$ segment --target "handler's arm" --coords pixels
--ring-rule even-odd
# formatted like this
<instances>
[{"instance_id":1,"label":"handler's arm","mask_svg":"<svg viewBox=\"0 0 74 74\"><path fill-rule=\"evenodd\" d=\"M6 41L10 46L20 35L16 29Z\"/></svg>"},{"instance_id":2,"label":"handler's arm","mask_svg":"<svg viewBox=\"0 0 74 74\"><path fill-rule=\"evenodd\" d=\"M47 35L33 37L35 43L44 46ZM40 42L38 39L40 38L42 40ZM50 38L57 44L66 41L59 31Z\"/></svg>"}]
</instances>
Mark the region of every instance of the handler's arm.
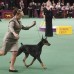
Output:
<instances>
[{"instance_id":1,"label":"handler's arm","mask_svg":"<svg viewBox=\"0 0 74 74\"><path fill-rule=\"evenodd\" d=\"M27 27L24 27L22 24L22 29L24 30L28 30L32 27L36 25L36 21L33 21L32 25L31 25Z\"/></svg>"},{"instance_id":2,"label":"handler's arm","mask_svg":"<svg viewBox=\"0 0 74 74\"><path fill-rule=\"evenodd\" d=\"M13 33L13 34L18 40L19 36L15 31L14 28L14 22L10 22L8 27L11 33Z\"/></svg>"}]
</instances>

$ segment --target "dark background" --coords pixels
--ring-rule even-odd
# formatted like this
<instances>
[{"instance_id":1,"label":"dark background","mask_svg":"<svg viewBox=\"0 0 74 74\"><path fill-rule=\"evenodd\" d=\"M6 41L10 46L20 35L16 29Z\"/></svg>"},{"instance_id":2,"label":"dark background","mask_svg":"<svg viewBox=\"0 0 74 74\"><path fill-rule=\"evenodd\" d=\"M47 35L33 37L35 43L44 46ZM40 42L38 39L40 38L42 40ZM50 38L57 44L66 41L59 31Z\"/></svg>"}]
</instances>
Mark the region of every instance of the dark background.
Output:
<instances>
[{"instance_id":1,"label":"dark background","mask_svg":"<svg viewBox=\"0 0 74 74\"><path fill-rule=\"evenodd\" d=\"M21 0L0 0L0 2L3 1L8 2L6 1L11 2L19 2ZM74 1L74 0L64 0L64 3L67 3L68 2L72 4ZM43 3L41 2L46 2L48 0L34 0L34 2L38 2ZM23 0L24 2L28 2L25 4L27 4L32 1L30 0ZM55 2L56 3L60 0L54 0ZM53 1L53 0L49 0L52 1ZM63 0L61 0L61 1L62 1Z\"/></svg>"},{"instance_id":2,"label":"dark background","mask_svg":"<svg viewBox=\"0 0 74 74\"><path fill-rule=\"evenodd\" d=\"M19 4L20 0L0 0L0 2L3 1L4 1L4 2L9 4L9 7L15 6L19 7ZM25 9L25 15L27 13L27 9L28 5L32 0L23 0L24 2L24 7L25 5L24 11ZM63 0L64 2L65 5L68 1L71 5L74 3L74 0ZM42 3L48 1L46 0L34 0L34 2L38 3L38 2ZM55 3L56 3L60 0L54 0ZM53 1L53 0L49 0L52 1ZM62 1L62 0L61 0L61 1Z\"/></svg>"}]
</instances>

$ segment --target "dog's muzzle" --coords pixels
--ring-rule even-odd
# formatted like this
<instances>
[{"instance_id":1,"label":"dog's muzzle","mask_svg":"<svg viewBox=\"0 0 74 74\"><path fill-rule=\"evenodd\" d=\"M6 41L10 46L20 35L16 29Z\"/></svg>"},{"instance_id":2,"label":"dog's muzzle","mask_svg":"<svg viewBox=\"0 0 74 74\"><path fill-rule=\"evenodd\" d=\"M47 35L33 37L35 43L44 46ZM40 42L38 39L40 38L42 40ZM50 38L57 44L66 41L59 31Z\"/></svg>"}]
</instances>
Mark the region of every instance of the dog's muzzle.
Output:
<instances>
[{"instance_id":1,"label":"dog's muzzle","mask_svg":"<svg viewBox=\"0 0 74 74\"><path fill-rule=\"evenodd\" d=\"M49 43L45 43L45 45L50 46L52 44Z\"/></svg>"},{"instance_id":2,"label":"dog's muzzle","mask_svg":"<svg viewBox=\"0 0 74 74\"><path fill-rule=\"evenodd\" d=\"M52 44L48 43L48 47L49 46Z\"/></svg>"}]
</instances>

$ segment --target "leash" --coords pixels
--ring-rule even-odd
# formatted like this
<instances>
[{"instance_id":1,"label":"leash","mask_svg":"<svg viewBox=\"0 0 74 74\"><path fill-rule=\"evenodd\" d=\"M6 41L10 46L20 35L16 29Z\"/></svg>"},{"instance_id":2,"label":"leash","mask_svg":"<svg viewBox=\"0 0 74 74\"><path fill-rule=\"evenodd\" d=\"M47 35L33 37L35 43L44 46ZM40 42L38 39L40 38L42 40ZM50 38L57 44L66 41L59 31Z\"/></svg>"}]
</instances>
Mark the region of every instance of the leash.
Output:
<instances>
[{"instance_id":1,"label":"leash","mask_svg":"<svg viewBox=\"0 0 74 74\"><path fill-rule=\"evenodd\" d=\"M40 33L37 25L36 26L38 33L39 38L41 39Z\"/></svg>"}]
</instances>

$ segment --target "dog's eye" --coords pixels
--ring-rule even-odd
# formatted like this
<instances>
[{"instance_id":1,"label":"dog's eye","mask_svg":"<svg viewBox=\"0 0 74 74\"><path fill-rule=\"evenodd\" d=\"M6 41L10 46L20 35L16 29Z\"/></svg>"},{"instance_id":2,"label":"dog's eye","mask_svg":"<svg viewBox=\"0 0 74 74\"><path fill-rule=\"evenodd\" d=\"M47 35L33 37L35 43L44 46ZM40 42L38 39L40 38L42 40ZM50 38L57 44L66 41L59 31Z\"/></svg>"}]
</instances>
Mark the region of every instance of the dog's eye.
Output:
<instances>
[{"instance_id":1,"label":"dog's eye","mask_svg":"<svg viewBox=\"0 0 74 74\"><path fill-rule=\"evenodd\" d=\"M47 41L43 41L46 43L47 43Z\"/></svg>"}]
</instances>

